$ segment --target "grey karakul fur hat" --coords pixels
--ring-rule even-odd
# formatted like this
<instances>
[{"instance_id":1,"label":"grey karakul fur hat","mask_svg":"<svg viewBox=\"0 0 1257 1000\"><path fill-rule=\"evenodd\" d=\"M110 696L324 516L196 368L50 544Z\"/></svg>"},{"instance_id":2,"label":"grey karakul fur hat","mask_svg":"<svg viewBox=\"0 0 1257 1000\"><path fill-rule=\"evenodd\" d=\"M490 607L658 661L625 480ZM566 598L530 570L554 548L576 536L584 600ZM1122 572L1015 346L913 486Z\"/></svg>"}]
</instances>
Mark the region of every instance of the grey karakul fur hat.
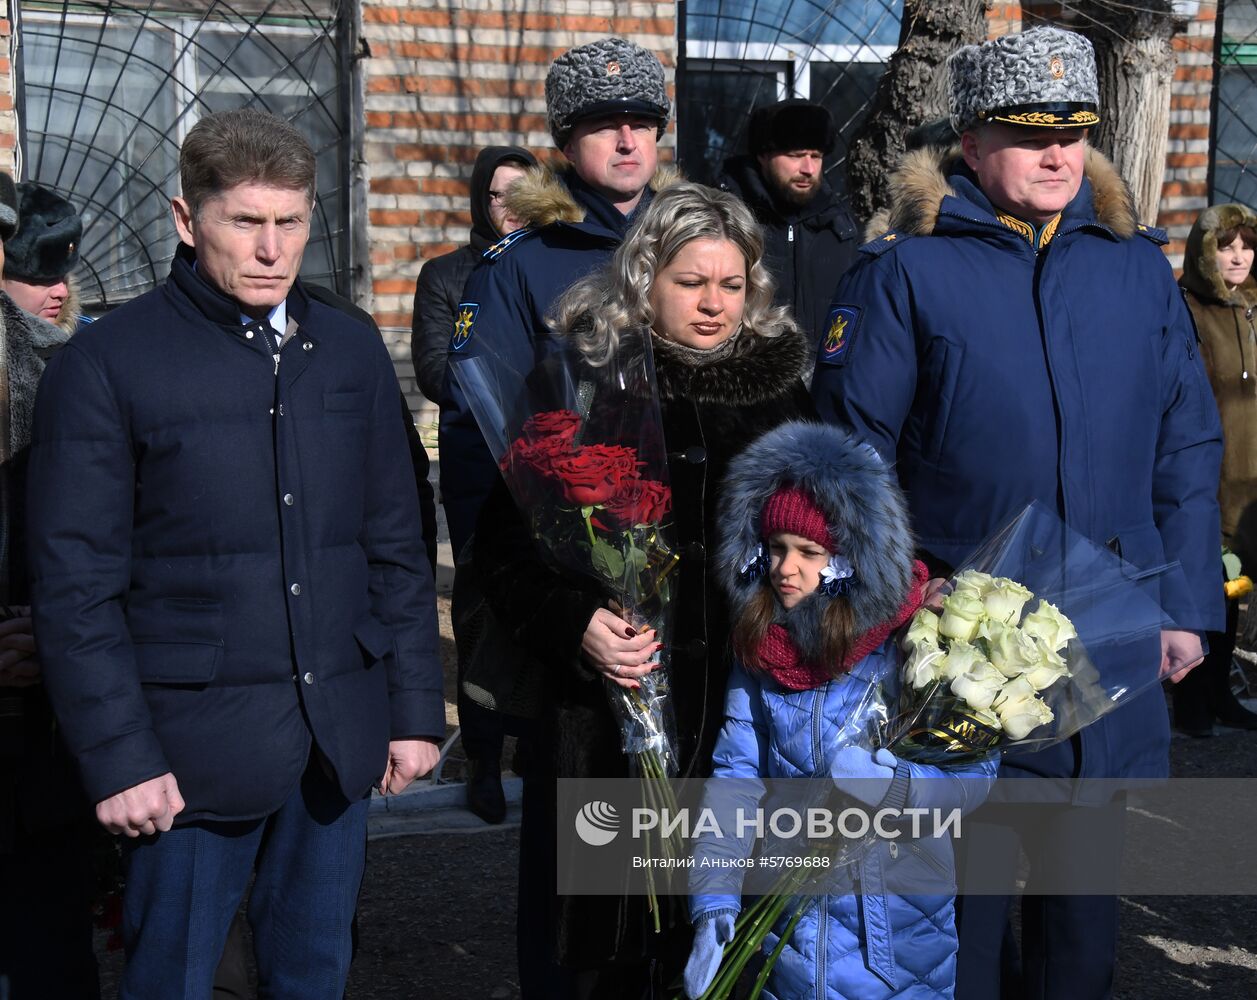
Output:
<instances>
[{"instance_id":1,"label":"grey karakul fur hat","mask_svg":"<svg viewBox=\"0 0 1257 1000\"><path fill-rule=\"evenodd\" d=\"M953 127L958 134L980 123L996 121L1018 126L1055 129L1089 127L1099 123L1097 74L1092 43L1080 34L1053 27L1040 27L961 48L947 60L951 82L950 113Z\"/></svg>"},{"instance_id":2,"label":"grey karakul fur hat","mask_svg":"<svg viewBox=\"0 0 1257 1000\"><path fill-rule=\"evenodd\" d=\"M760 437L732 461L723 482L717 520L720 536L716 557L716 572L729 594L735 619L740 616L758 587L767 585L763 578L750 578L740 571L754 556L760 544L760 515L768 499L781 487L790 484L806 492L823 512L839 551L852 565L854 573L848 594L857 635L893 617L899 611L912 586L914 542L904 496L891 470L872 447L831 425L799 421L786 423ZM786 621L791 634L790 619L800 618L819 629L819 615L828 599L818 591L799 604ZM818 648L814 635L793 635L802 649ZM812 615L806 614L807 605L815 605Z\"/></svg>"},{"instance_id":3,"label":"grey karakul fur hat","mask_svg":"<svg viewBox=\"0 0 1257 1000\"><path fill-rule=\"evenodd\" d=\"M608 37L568 50L553 62L547 74L545 89L549 125L552 137L559 148L565 146L573 126L582 119L613 113L639 114L658 118L660 136L668 122L670 106L665 87L663 67L653 53L639 45L619 37Z\"/></svg>"}]
</instances>

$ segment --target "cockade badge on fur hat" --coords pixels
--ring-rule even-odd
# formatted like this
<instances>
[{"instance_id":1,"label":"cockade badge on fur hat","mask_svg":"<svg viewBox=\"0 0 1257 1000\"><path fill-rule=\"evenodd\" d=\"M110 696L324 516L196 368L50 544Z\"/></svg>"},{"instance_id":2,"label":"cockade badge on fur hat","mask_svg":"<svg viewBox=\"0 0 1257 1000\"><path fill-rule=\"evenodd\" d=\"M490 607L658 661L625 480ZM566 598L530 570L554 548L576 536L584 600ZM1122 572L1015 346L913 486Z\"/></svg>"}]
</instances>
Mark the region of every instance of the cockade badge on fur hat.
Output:
<instances>
[{"instance_id":1,"label":"cockade badge on fur hat","mask_svg":"<svg viewBox=\"0 0 1257 1000\"><path fill-rule=\"evenodd\" d=\"M1053 27L1041 27L958 49L948 60L951 85L951 122L957 133L989 121L1025 127L1059 129L1091 127L1099 123L1097 79L1093 46L1083 35Z\"/></svg>"},{"instance_id":2,"label":"cockade badge on fur hat","mask_svg":"<svg viewBox=\"0 0 1257 1000\"><path fill-rule=\"evenodd\" d=\"M639 45L618 37L609 37L574 48L560 55L550 67L545 86L548 120L552 137L559 149L565 146L573 128L580 120L614 113L635 114L656 118L661 136L669 118L670 106L665 87L663 67L655 55Z\"/></svg>"}]
</instances>

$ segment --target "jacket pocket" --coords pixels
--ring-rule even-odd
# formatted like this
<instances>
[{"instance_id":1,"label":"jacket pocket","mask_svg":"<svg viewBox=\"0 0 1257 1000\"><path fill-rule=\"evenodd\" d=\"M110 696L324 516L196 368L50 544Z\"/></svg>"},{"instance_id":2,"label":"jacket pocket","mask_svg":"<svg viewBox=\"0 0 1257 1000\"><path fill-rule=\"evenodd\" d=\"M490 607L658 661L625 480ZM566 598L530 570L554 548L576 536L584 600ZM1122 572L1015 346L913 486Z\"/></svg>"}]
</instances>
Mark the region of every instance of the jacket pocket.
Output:
<instances>
[{"instance_id":1,"label":"jacket pocket","mask_svg":"<svg viewBox=\"0 0 1257 1000\"><path fill-rule=\"evenodd\" d=\"M353 632L354 638L367 657L368 665L383 659L392 651L393 639L391 631L373 619L367 619L354 627Z\"/></svg>"},{"instance_id":2,"label":"jacket pocket","mask_svg":"<svg viewBox=\"0 0 1257 1000\"><path fill-rule=\"evenodd\" d=\"M354 391L324 392L324 411L331 413L341 413L366 416L368 401L368 393L362 389Z\"/></svg>"},{"instance_id":3,"label":"jacket pocket","mask_svg":"<svg viewBox=\"0 0 1257 1000\"><path fill-rule=\"evenodd\" d=\"M934 398L934 404L929 412L923 415L927 423L921 430L923 445L922 454L928 461L937 462L943 453L948 426L964 354L964 347L940 339L933 339L928 347L922 367L922 376L926 381L926 398Z\"/></svg>"},{"instance_id":4,"label":"jacket pocket","mask_svg":"<svg viewBox=\"0 0 1257 1000\"><path fill-rule=\"evenodd\" d=\"M141 684L205 686L214 680L223 651L221 641L216 644L208 642L146 641L135 643L135 654Z\"/></svg>"}]
</instances>

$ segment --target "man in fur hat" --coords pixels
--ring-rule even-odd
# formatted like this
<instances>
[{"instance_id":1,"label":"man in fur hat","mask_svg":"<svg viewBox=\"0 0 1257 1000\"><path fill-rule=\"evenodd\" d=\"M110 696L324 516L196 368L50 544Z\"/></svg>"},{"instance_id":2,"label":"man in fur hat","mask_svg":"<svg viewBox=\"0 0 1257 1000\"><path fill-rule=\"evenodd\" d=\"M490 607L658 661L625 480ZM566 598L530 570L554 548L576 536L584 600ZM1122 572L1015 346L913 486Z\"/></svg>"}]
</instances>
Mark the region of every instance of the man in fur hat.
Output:
<instances>
[{"instance_id":1,"label":"man in fur hat","mask_svg":"<svg viewBox=\"0 0 1257 1000\"><path fill-rule=\"evenodd\" d=\"M94 822L71 758L58 734L45 689L32 629L26 558L25 486L35 395L46 362L69 338L69 332L40 317L40 309L20 308L11 296L0 291L0 885L4 885L4 904L0 908L0 996L15 998L52 996L88 1000L100 996L97 969L93 951L91 909L95 886L90 858ZM20 239L19 207L29 205L23 185L15 186L8 174L0 173L0 236L6 248L32 245ZM8 262L0 249L0 268Z\"/></svg>"},{"instance_id":2,"label":"man in fur hat","mask_svg":"<svg viewBox=\"0 0 1257 1000\"><path fill-rule=\"evenodd\" d=\"M940 573L963 562L975 546L1034 498L1058 512L1070 527L1143 569L1179 561L1183 575L1162 585L1161 602L1176 626L1142 652L1172 680L1202 658L1199 633L1223 627L1217 488L1221 450L1220 428L1189 315L1162 252L1165 233L1137 222L1129 192L1112 166L1086 143L1087 129L1100 120L1094 54L1086 38L1055 28L1038 28L961 49L951 58L951 119L959 141L948 150L930 144L907 155L893 179L890 230L869 244L837 290L820 348L813 392L824 418L850 424L895 465L910 502L919 543ZM1110 996L1117 931L1117 899L1111 895L1028 897L1023 902L1025 996L1095 1000ZM1168 719L1161 692L1154 687L1062 744L1037 753L1005 755L1003 774L1116 779L1158 778L1168 775ZM1031 876L1069 871L1071 855L1105 856L1119 870L1123 799L1088 783L1076 793L1091 808L1036 811L1038 844ZM970 895L961 905L957 997L993 1000L1001 995L1000 948L1010 897ZM1019 827L967 821L963 845L971 864L1001 851L1015 869Z\"/></svg>"},{"instance_id":3,"label":"man in fur hat","mask_svg":"<svg viewBox=\"0 0 1257 1000\"><path fill-rule=\"evenodd\" d=\"M809 100L790 99L757 109L750 118L748 154L728 159L719 186L743 198L765 229L765 264L777 281L776 304L787 306L815 346L837 281L857 257L857 229L844 199L830 187L823 173L825 157L832 151L836 133L829 110Z\"/></svg>"},{"instance_id":4,"label":"man in fur hat","mask_svg":"<svg viewBox=\"0 0 1257 1000\"><path fill-rule=\"evenodd\" d=\"M556 299L575 281L600 267L615 251L659 184L657 144L671 113L662 67L655 54L625 39L609 37L571 49L554 60L546 79L546 101L551 136L567 162L560 172L535 167L513 184L505 207L523 225L488 249L468 280L456 314L442 395L439 437L441 493L456 559L472 534L478 513L500 475L455 374L461 357L498 356L526 375L550 350L547 315ZM550 961L550 927L543 915L553 888L540 871L521 870L517 948L523 997L560 996L571 976ZM473 582L459 572L454 595L456 619ZM525 809L530 798L526 773Z\"/></svg>"},{"instance_id":5,"label":"man in fur hat","mask_svg":"<svg viewBox=\"0 0 1257 1000\"><path fill-rule=\"evenodd\" d=\"M490 352L507 360L521 373L528 373L548 349L546 315L558 295L579 278L599 267L615 250L658 184L656 143L666 127L670 111L661 64L653 53L625 39L608 37L570 50L554 60L546 79L547 111L552 138L568 163L558 174L535 168L513 185L507 208L524 225L488 249L466 285L450 341L450 362ZM456 556L470 536L479 508L499 475L451 366L446 371L440 418L441 492Z\"/></svg>"},{"instance_id":6,"label":"man in fur hat","mask_svg":"<svg viewBox=\"0 0 1257 1000\"><path fill-rule=\"evenodd\" d=\"M71 273L78 263L82 232L82 219L69 202L50 189L34 182L26 181L17 185L19 226L17 232L5 240L5 257L1 287L17 305L28 313L60 327L68 334L74 334L79 321L79 308L77 287Z\"/></svg>"}]
</instances>

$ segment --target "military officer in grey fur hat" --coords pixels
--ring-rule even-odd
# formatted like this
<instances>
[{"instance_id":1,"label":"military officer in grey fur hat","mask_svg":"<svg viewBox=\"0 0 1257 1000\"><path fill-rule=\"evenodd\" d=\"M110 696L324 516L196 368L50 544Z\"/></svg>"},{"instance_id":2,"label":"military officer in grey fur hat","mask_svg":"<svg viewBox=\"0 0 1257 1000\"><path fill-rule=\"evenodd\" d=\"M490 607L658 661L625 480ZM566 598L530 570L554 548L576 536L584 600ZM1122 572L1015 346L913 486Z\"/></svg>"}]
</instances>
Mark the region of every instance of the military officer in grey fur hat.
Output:
<instances>
[{"instance_id":1,"label":"military officer in grey fur hat","mask_svg":"<svg viewBox=\"0 0 1257 1000\"><path fill-rule=\"evenodd\" d=\"M890 229L867 245L834 294L812 390L822 417L850 425L895 463L924 556L944 574L1034 498L1057 512L1070 527L1144 570L1178 561L1182 576L1162 583L1161 602L1174 626L1121 654L1146 667L1149 681L1181 679L1202 658L1200 633L1223 627L1217 491L1221 446L1219 423L1197 349L1195 331L1161 248L1166 234L1138 221L1128 189L1113 167L1085 141L1101 114L1092 46L1078 33L1038 28L961 49L951 57L951 122L959 140L949 148L929 144L905 155L891 184ZM1126 779L1161 778L1168 774L1169 726L1161 690L1154 686L1062 744L1038 752L1005 754L1000 775L1116 780L1081 784L1075 795L1087 807L990 805L967 819L957 858L1012 887L1020 845L1031 857L1031 884L1059 894L1024 897L1022 963L1000 963L1011 896L961 897L956 995L971 1000L1016 996L1100 1000L1111 995L1119 913L1113 886L1061 883L1080 855L1120 870L1124 797L1111 789Z\"/></svg>"},{"instance_id":2,"label":"military officer in grey fur hat","mask_svg":"<svg viewBox=\"0 0 1257 1000\"><path fill-rule=\"evenodd\" d=\"M455 555L466 548L485 500L501 478L456 375L462 359L497 355L522 374L531 371L552 349L547 317L554 302L575 280L598 269L610 258L653 195L658 163L657 145L671 114L663 67L653 53L627 39L608 37L565 51L550 65L545 88L550 133L565 162L563 170L532 169L512 185L506 206L522 226L489 248L467 282L456 312L442 394L439 430L441 491ZM606 955L555 952L556 919L550 910L555 874L553 826L546 818L553 782L540 760L525 771L517 940L523 1000L595 996L628 995L637 979L606 963ZM461 569L454 586L455 620L471 601L472 573ZM606 627L606 641L631 646L632 638Z\"/></svg>"}]
</instances>

